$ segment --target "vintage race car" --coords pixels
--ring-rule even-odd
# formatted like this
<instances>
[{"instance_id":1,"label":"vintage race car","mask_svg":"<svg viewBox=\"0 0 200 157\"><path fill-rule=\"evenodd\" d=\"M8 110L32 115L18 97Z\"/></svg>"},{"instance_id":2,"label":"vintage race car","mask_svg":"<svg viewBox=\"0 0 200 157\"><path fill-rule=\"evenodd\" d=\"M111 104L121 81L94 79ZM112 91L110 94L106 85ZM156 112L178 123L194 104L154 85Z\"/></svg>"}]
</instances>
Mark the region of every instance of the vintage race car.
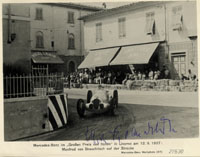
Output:
<instances>
[{"instance_id":1,"label":"vintage race car","mask_svg":"<svg viewBox=\"0 0 200 157\"><path fill-rule=\"evenodd\" d=\"M85 116L85 112L86 110L91 112L99 114L103 113L108 112L112 115L116 114L115 113L115 110L118 106L118 92L119 91L115 90L112 92L111 92L107 90L98 90L94 92L94 95L91 90L88 90L87 95L87 102L85 103L83 99L79 99L77 102L77 111L80 117L84 117Z\"/></svg>"}]
</instances>

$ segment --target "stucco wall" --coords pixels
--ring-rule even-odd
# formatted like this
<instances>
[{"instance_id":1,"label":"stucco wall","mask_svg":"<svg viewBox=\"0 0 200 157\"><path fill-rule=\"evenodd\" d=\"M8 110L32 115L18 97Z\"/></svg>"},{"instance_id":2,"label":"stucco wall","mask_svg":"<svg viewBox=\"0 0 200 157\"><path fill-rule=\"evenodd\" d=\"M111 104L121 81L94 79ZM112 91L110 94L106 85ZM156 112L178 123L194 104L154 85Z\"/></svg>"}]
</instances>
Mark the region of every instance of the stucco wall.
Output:
<instances>
[{"instance_id":1,"label":"stucco wall","mask_svg":"<svg viewBox=\"0 0 200 157\"><path fill-rule=\"evenodd\" d=\"M149 7L138 10L115 14L115 15L108 16L95 20L87 22L86 21L84 30L85 34L85 48L88 50L98 48L109 47L123 45L142 43L150 42L155 41L160 41L165 39L165 22L164 11L164 7L162 6L158 7L157 6L153 7ZM151 12L155 12L155 16L156 34L154 35L147 35L145 30L146 22L146 13ZM118 18L122 18L120 17L125 17L126 19L126 37L124 38L119 38L118 23ZM102 22L102 36L103 40L99 42L96 42L96 23L100 23L98 22Z\"/></svg>"},{"instance_id":2,"label":"stucco wall","mask_svg":"<svg viewBox=\"0 0 200 157\"><path fill-rule=\"evenodd\" d=\"M167 38L168 43L171 44L169 43L183 42L190 41L190 40L188 36L189 34L193 33L197 35L197 17L196 2L194 1L182 1L178 2L174 2L168 3L167 2L166 9L167 25L166 23L168 37ZM182 16L183 24L182 29L181 31L175 30L172 29L172 17L173 19L172 12L172 8L177 6L181 6L182 8Z\"/></svg>"},{"instance_id":3,"label":"stucco wall","mask_svg":"<svg viewBox=\"0 0 200 157\"><path fill-rule=\"evenodd\" d=\"M21 6L18 4L11 4L10 6L11 10L11 14L10 19L11 17L10 24L10 37L12 33L15 33L16 35L15 39L12 42L8 43L8 35L9 30L8 19L8 4L4 4L3 7L3 55L4 69L4 73L6 74L10 73L15 74L15 72L28 73L30 72L30 43L30 26L29 11L29 7L25 4L21 4ZM22 9L18 8L22 7Z\"/></svg>"},{"instance_id":4,"label":"stucco wall","mask_svg":"<svg viewBox=\"0 0 200 157\"><path fill-rule=\"evenodd\" d=\"M87 14L91 12L81 10L55 6L40 4L32 4L30 5L31 25L31 48L35 50L53 50L57 51L58 54L68 56L82 56L83 54L84 47L83 43L83 22L77 19L79 18L79 17ZM44 38L44 48L36 48L36 42L35 35L37 31L39 31L43 32ZM72 50L68 49L68 37L70 33L73 33L75 37L75 49ZM43 20L35 20L36 8L42 8L43 10ZM74 12L74 16L75 22L74 24L69 24L68 21L68 11L70 11ZM51 45L51 41L54 41L54 49Z\"/></svg>"},{"instance_id":5,"label":"stucco wall","mask_svg":"<svg viewBox=\"0 0 200 157\"><path fill-rule=\"evenodd\" d=\"M169 61L171 64L172 60L171 62L171 57L173 53L185 53L186 57L186 76L188 75L188 71L187 69L189 69L193 72L192 73L198 76L198 66L197 59L198 61L197 54L197 46L196 39L195 41L191 41L185 42L175 43L169 44Z\"/></svg>"},{"instance_id":6,"label":"stucco wall","mask_svg":"<svg viewBox=\"0 0 200 157\"><path fill-rule=\"evenodd\" d=\"M132 44L140 44L158 41L160 44L157 49L159 56L159 67L161 71L164 64L170 69L172 74L172 78L179 77L174 75L175 74L173 64L171 60L171 56L173 52L180 53L184 53L186 58L185 65L186 63L186 71L185 75L188 76L188 71L190 68L193 74L197 75L197 29L197 16L196 1L170 1L172 2L160 3L154 5L133 10L132 11L128 10L119 11L114 14L103 15L96 18L86 20L84 30L85 36L85 45L86 51L93 49L97 49L109 47L120 46ZM146 21L146 13L153 12L155 13L155 35L147 35L145 31ZM174 18L173 13L173 8L181 5L182 9L181 13L182 15L182 29L178 30L173 30L173 22ZM119 38L118 23L118 19L122 17L126 17L126 38ZM96 24L100 22L102 23L102 41L96 42ZM179 74L180 77L180 71Z\"/></svg>"},{"instance_id":7,"label":"stucco wall","mask_svg":"<svg viewBox=\"0 0 200 157\"><path fill-rule=\"evenodd\" d=\"M38 134L43 133L49 130L49 127L47 122L48 118L47 111L47 98L39 98L34 97L32 98L26 98L6 99L4 101L4 133L5 141L18 139L21 138Z\"/></svg>"},{"instance_id":8,"label":"stucco wall","mask_svg":"<svg viewBox=\"0 0 200 157\"><path fill-rule=\"evenodd\" d=\"M75 70L76 70L82 61L83 60L83 56L68 56L60 55L60 56L64 62L64 64L60 65L52 65L51 68L52 68L56 71L53 72L62 72L66 75L68 74L69 70L69 64L71 61L74 62L75 66Z\"/></svg>"},{"instance_id":9,"label":"stucco wall","mask_svg":"<svg viewBox=\"0 0 200 157\"><path fill-rule=\"evenodd\" d=\"M11 5L10 3L10 7L12 14L13 15L21 17L30 17L30 13L29 4L21 3L20 4L16 3L12 3ZM3 4L2 11L3 9L3 15L8 15L8 3L4 3L6 4Z\"/></svg>"},{"instance_id":10,"label":"stucco wall","mask_svg":"<svg viewBox=\"0 0 200 157\"><path fill-rule=\"evenodd\" d=\"M197 19L196 2L192 1L180 1L178 2L168 2L165 4L159 4L156 6L152 6L125 12L119 12L113 15L104 16L95 20L90 20L85 22L84 32L85 34L85 46L86 50L108 47L123 45L142 43L150 42L155 41L165 40L170 43L178 42L182 42L191 41L188 37L189 34L197 32ZM176 6L182 6L183 22L183 29L180 31L174 31L172 28L172 8ZM155 35L147 35L145 31L146 21L146 13L153 12L155 13L155 25L156 31ZM125 17L126 19L126 38L119 38L118 33L119 35L118 28L118 18ZM99 42L96 42L96 23L100 23L98 22L102 22L102 36L103 40Z\"/></svg>"},{"instance_id":11,"label":"stucco wall","mask_svg":"<svg viewBox=\"0 0 200 157\"><path fill-rule=\"evenodd\" d=\"M52 39L51 39L53 27L53 15L51 11L51 7L47 5L35 4L30 4L30 8L31 26L31 49L37 49L36 46L36 32L41 31L43 33L44 43L44 49L47 50L52 50L51 43ZM36 8L42 8L43 10L43 20L36 20Z\"/></svg>"}]
</instances>

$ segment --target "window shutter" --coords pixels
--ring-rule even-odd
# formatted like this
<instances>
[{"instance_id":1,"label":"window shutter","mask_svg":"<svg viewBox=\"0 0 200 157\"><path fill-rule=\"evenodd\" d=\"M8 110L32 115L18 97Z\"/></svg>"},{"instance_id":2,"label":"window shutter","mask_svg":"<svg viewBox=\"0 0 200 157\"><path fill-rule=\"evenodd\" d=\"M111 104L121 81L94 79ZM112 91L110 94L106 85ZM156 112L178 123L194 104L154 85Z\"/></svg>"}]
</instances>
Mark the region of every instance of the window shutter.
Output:
<instances>
[{"instance_id":1,"label":"window shutter","mask_svg":"<svg viewBox=\"0 0 200 157\"><path fill-rule=\"evenodd\" d=\"M96 42L103 40L102 39L102 25L103 24L99 23L97 24L96 25Z\"/></svg>"},{"instance_id":2,"label":"window shutter","mask_svg":"<svg viewBox=\"0 0 200 157\"><path fill-rule=\"evenodd\" d=\"M71 49L71 37L69 37L68 42L68 48Z\"/></svg>"},{"instance_id":3,"label":"window shutter","mask_svg":"<svg viewBox=\"0 0 200 157\"><path fill-rule=\"evenodd\" d=\"M40 32L39 31L36 35L36 47L39 48L43 48L44 47L43 38L43 34Z\"/></svg>"},{"instance_id":4,"label":"window shutter","mask_svg":"<svg viewBox=\"0 0 200 157\"><path fill-rule=\"evenodd\" d=\"M99 28L100 30L99 29L100 38L100 42L102 39L102 25L100 24Z\"/></svg>"},{"instance_id":5,"label":"window shutter","mask_svg":"<svg viewBox=\"0 0 200 157\"><path fill-rule=\"evenodd\" d=\"M153 19L151 19L149 23L149 27L147 33L148 34L154 34L153 28L155 24L155 20Z\"/></svg>"},{"instance_id":6,"label":"window shutter","mask_svg":"<svg viewBox=\"0 0 200 157\"><path fill-rule=\"evenodd\" d=\"M75 42L74 35L72 34L69 35L68 44L68 49L75 49Z\"/></svg>"},{"instance_id":7,"label":"window shutter","mask_svg":"<svg viewBox=\"0 0 200 157\"><path fill-rule=\"evenodd\" d=\"M69 22L72 23L72 13L70 11L69 18Z\"/></svg>"},{"instance_id":8,"label":"window shutter","mask_svg":"<svg viewBox=\"0 0 200 157\"><path fill-rule=\"evenodd\" d=\"M174 30L178 30L182 29L183 21L182 8L183 7L180 6L172 8L172 29Z\"/></svg>"},{"instance_id":9,"label":"window shutter","mask_svg":"<svg viewBox=\"0 0 200 157\"><path fill-rule=\"evenodd\" d=\"M96 23L96 42L98 42L98 25Z\"/></svg>"},{"instance_id":10,"label":"window shutter","mask_svg":"<svg viewBox=\"0 0 200 157\"><path fill-rule=\"evenodd\" d=\"M41 9L38 9L38 18L40 21L41 17Z\"/></svg>"},{"instance_id":11,"label":"window shutter","mask_svg":"<svg viewBox=\"0 0 200 157\"><path fill-rule=\"evenodd\" d=\"M43 11L44 10L40 9L40 18L42 21L43 17Z\"/></svg>"},{"instance_id":12,"label":"window shutter","mask_svg":"<svg viewBox=\"0 0 200 157\"><path fill-rule=\"evenodd\" d=\"M182 27L182 18L183 18L181 14L176 14L176 15L173 19L173 25L172 26L173 30L180 30Z\"/></svg>"},{"instance_id":13,"label":"window shutter","mask_svg":"<svg viewBox=\"0 0 200 157\"><path fill-rule=\"evenodd\" d=\"M42 8L36 8L36 15L35 19L38 20L42 20L43 18L43 12Z\"/></svg>"},{"instance_id":14,"label":"window shutter","mask_svg":"<svg viewBox=\"0 0 200 157\"><path fill-rule=\"evenodd\" d=\"M123 37L127 36L126 35L126 32L125 19L124 19L122 23L122 27Z\"/></svg>"},{"instance_id":15,"label":"window shutter","mask_svg":"<svg viewBox=\"0 0 200 157\"><path fill-rule=\"evenodd\" d=\"M43 38L43 36L41 36L41 47L44 47Z\"/></svg>"},{"instance_id":16,"label":"window shutter","mask_svg":"<svg viewBox=\"0 0 200 157\"><path fill-rule=\"evenodd\" d=\"M125 20L126 22L125 18L122 18L118 19L118 21L119 33L119 37L125 37L126 35L126 29Z\"/></svg>"},{"instance_id":17,"label":"window shutter","mask_svg":"<svg viewBox=\"0 0 200 157\"><path fill-rule=\"evenodd\" d=\"M120 27L119 32L121 38L123 35L123 24L121 20L120 21L120 25L119 23Z\"/></svg>"},{"instance_id":18,"label":"window shutter","mask_svg":"<svg viewBox=\"0 0 200 157\"><path fill-rule=\"evenodd\" d=\"M74 24L74 12L68 12L68 23Z\"/></svg>"},{"instance_id":19,"label":"window shutter","mask_svg":"<svg viewBox=\"0 0 200 157\"><path fill-rule=\"evenodd\" d=\"M75 39L73 37L72 42L72 47L74 50L75 46Z\"/></svg>"},{"instance_id":20,"label":"window shutter","mask_svg":"<svg viewBox=\"0 0 200 157\"><path fill-rule=\"evenodd\" d=\"M36 9L36 15L35 19L39 19L39 11L37 7Z\"/></svg>"},{"instance_id":21,"label":"window shutter","mask_svg":"<svg viewBox=\"0 0 200 157\"><path fill-rule=\"evenodd\" d=\"M146 16L146 28L145 26L146 33L147 35L151 35L155 33L154 30L155 30L154 26L155 28L155 24L154 13L153 12L151 13L147 13Z\"/></svg>"},{"instance_id":22,"label":"window shutter","mask_svg":"<svg viewBox=\"0 0 200 157\"><path fill-rule=\"evenodd\" d=\"M39 36L36 36L36 46L38 49L39 45Z\"/></svg>"}]
</instances>

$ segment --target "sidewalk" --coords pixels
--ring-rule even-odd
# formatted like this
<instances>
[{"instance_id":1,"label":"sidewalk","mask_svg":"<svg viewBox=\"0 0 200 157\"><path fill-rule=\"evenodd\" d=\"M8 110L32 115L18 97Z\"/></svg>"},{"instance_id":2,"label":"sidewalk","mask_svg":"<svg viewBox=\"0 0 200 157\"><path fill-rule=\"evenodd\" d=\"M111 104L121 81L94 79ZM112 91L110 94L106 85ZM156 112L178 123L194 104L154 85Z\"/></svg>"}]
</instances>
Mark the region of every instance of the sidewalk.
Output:
<instances>
[{"instance_id":1,"label":"sidewalk","mask_svg":"<svg viewBox=\"0 0 200 157\"><path fill-rule=\"evenodd\" d=\"M135 104L146 105L166 106L183 107L193 107L198 108L198 92L167 92L147 91L142 91L128 90L124 90L120 89L122 90L118 90L119 96L119 103ZM74 88L71 89L65 88L64 91L69 94L69 98L75 98L80 99L78 98L86 99L88 89L84 89ZM95 89L90 89L93 90L97 90Z\"/></svg>"}]
</instances>

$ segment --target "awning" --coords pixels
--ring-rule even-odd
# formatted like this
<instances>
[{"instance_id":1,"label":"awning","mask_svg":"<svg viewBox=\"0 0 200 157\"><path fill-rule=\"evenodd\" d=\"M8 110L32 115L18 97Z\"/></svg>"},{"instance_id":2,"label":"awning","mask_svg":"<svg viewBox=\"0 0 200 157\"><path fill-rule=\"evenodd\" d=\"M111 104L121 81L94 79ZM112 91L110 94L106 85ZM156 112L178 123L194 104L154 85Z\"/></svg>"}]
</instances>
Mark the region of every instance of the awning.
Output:
<instances>
[{"instance_id":1,"label":"awning","mask_svg":"<svg viewBox=\"0 0 200 157\"><path fill-rule=\"evenodd\" d=\"M104 49L92 51L91 50L84 60L79 66L78 69L84 68L88 68L104 66L108 66L110 62L113 58L119 49L120 48L110 48L108 49Z\"/></svg>"},{"instance_id":2,"label":"awning","mask_svg":"<svg viewBox=\"0 0 200 157\"><path fill-rule=\"evenodd\" d=\"M63 64L64 62L61 58L54 53L42 52L36 52L32 53L32 60L34 63L41 64Z\"/></svg>"},{"instance_id":3,"label":"awning","mask_svg":"<svg viewBox=\"0 0 200 157\"><path fill-rule=\"evenodd\" d=\"M153 43L149 44L137 45L132 46L122 47L119 53L116 57L110 64L111 65L115 65L132 64L147 64L149 61L152 55L156 49L159 44L160 43Z\"/></svg>"}]
</instances>

